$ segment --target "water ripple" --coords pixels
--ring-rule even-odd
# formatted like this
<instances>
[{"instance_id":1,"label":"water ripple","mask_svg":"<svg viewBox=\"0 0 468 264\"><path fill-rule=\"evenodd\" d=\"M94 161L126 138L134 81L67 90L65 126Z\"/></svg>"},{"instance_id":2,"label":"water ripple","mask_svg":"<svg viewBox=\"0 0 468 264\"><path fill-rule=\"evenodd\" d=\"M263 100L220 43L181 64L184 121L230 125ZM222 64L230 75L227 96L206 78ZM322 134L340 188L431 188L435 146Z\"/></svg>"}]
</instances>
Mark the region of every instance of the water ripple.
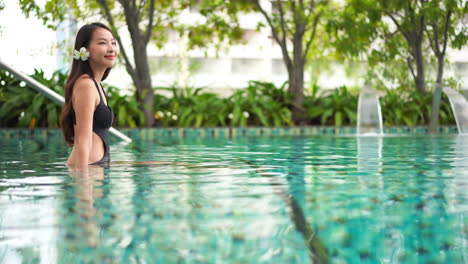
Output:
<instances>
[{"instance_id":1,"label":"water ripple","mask_svg":"<svg viewBox=\"0 0 468 264\"><path fill-rule=\"evenodd\" d=\"M321 262L348 263L375 262L408 263L420 262L461 263L467 259L468 169L468 139L459 136L419 137L285 137L243 137L228 139L183 139L152 142L135 141L132 145L112 145L112 162L110 169L95 168L86 173L72 173L64 164L69 151L63 144L23 141L0 142L0 251L5 261L15 257L24 260L40 258L58 262L58 257L83 262L121 263L142 262L172 263L177 262L228 263L251 263L261 261L269 263L309 263L312 255ZM34 253L38 247L42 255Z\"/></svg>"}]
</instances>

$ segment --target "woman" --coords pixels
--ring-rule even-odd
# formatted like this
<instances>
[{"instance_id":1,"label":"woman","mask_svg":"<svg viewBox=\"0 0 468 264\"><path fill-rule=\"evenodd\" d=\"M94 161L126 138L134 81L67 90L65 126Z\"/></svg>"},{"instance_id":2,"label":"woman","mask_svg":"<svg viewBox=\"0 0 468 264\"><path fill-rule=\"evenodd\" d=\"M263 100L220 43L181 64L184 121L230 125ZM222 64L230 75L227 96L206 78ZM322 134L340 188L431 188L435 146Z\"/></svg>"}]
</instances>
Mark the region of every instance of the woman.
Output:
<instances>
[{"instance_id":1,"label":"woman","mask_svg":"<svg viewBox=\"0 0 468 264\"><path fill-rule=\"evenodd\" d=\"M61 127L66 142L73 147L71 154L67 162L68 165L77 168L85 168L89 165L98 165L106 167L110 163L109 142L109 135L108 131L112 124L114 117L112 110L108 107L106 97L100 82L106 79L115 63L118 51L115 39L110 29L101 23L93 23L82 26L77 34L74 49L74 57L70 73L65 86L65 103L61 115Z\"/></svg>"}]
</instances>

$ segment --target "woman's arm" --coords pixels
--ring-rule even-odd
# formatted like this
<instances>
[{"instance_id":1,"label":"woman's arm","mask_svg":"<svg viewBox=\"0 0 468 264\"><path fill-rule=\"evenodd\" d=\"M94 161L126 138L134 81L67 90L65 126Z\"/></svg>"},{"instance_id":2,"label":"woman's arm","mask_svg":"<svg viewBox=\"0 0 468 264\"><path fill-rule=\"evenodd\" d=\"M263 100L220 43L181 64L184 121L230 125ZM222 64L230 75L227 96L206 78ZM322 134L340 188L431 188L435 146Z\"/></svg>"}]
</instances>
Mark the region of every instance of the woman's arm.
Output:
<instances>
[{"instance_id":1,"label":"woman's arm","mask_svg":"<svg viewBox=\"0 0 468 264\"><path fill-rule=\"evenodd\" d=\"M76 158L75 166L82 168L88 166L90 154L92 147L92 137L93 115L98 98L97 91L92 80L87 78L83 79L78 79L73 90L73 106L76 118L76 122L74 140L74 148L76 148Z\"/></svg>"}]
</instances>

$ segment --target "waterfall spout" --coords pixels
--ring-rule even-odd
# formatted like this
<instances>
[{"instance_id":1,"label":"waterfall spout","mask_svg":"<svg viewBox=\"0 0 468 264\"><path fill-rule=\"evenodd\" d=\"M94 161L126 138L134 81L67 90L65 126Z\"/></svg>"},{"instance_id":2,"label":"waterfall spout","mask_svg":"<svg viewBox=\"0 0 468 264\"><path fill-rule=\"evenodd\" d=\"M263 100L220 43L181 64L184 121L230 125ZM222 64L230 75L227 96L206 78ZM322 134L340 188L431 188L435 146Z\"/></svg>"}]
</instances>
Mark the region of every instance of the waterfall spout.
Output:
<instances>
[{"instance_id":1,"label":"waterfall spout","mask_svg":"<svg viewBox=\"0 0 468 264\"><path fill-rule=\"evenodd\" d=\"M447 87L443 89L443 92L448 96L450 104L452 108L453 114L454 114L459 134L468 134L468 102L466 98L461 94L454 90L450 88Z\"/></svg>"},{"instance_id":2,"label":"waterfall spout","mask_svg":"<svg viewBox=\"0 0 468 264\"><path fill-rule=\"evenodd\" d=\"M383 122L382 117L381 108L378 95L376 91L372 89L366 87L360 94L358 102L357 130L357 135L383 135Z\"/></svg>"}]
</instances>

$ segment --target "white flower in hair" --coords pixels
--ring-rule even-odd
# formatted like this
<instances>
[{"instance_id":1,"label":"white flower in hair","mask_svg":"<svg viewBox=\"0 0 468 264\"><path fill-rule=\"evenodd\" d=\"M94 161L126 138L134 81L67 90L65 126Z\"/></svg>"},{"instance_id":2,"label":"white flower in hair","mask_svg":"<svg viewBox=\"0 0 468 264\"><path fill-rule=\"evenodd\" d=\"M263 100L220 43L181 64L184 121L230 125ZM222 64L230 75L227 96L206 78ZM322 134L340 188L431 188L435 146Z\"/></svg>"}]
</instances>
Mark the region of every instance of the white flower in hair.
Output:
<instances>
[{"instance_id":1,"label":"white flower in hair","mask_svg":"<svg viewBox=\"0 0 468 264\"><path fill-rule=\"evenodd\" d=\"M81 47L79 51L75 50L74 51L74 56L73 54L74 59L79 60L81 58L82 61L86 61L87 60L89 56L89 52L87 51L85 47Z\"/></svg>"}]
</instances>

